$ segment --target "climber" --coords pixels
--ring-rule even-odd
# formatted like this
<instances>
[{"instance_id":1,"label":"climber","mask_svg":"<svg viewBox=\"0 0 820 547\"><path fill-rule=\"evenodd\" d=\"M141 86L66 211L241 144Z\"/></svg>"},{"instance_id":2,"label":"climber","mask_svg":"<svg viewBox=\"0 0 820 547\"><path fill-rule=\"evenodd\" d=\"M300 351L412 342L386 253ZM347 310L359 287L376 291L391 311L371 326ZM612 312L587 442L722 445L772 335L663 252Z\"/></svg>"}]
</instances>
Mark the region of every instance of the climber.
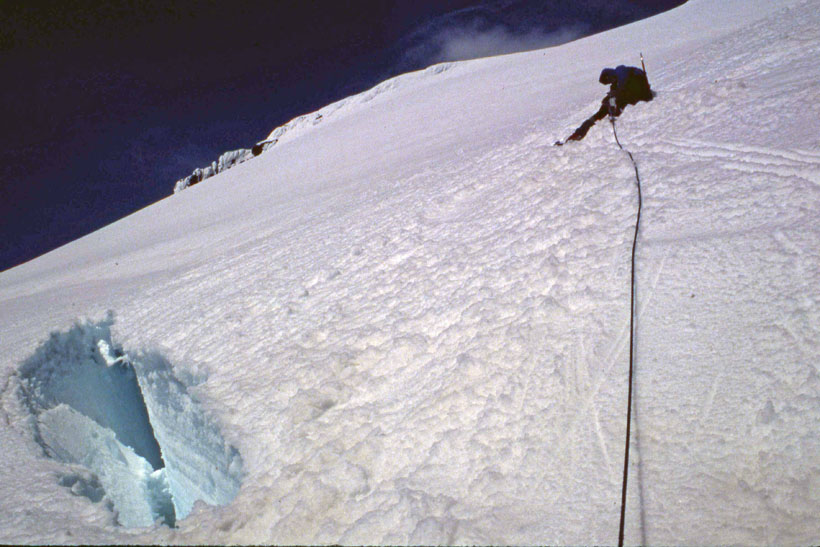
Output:
<instances>
[{"instance_id":1,"label":"climber","mask_svg":"<svg viewBox=\"0 0 820 547\"><path fill-rule=\"evenodd\" d=\"M569 141L580 141L595 123L608 115L613 119L620 115L624 108L628 105L633 105L640 101L651 101L655 95L651 89L645 71L638 68L620 65L614 69L606 67L601 73L599 80L600 84L610 85L610 90L604 98L601 107L594 115L589 118L569 137L564 142L558 141L554 144L559 146Z\"/></svg>"}]
</instances>

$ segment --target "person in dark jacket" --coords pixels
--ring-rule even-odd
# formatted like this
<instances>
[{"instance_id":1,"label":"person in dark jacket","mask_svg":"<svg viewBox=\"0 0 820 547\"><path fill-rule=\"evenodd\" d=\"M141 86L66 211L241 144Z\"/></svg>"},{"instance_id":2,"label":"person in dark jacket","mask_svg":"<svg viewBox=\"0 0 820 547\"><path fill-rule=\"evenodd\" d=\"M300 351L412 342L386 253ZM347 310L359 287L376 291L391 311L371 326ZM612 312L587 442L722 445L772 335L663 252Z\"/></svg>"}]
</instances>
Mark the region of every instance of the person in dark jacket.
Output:
<instances>
[{"instance_id":1,"label":"person in dark jacket","mask_svg":"<svg viewBox=\"0 0 820 547\"><path fill-rule=\"evenodd\" d=\"M651 89L645 72L637 67L620 65L615 68L605 68L598 79L601 84L610 85L610 90L602 101L601 107L594 115L589 118L569 137L564 142L581 140L595 123L608 115L614 118L620 115L624 108L628 105L633 105L640 101L651 101L654 95ZM555 145L563 145L560 140Z\"/></svg>"}]
</instances>

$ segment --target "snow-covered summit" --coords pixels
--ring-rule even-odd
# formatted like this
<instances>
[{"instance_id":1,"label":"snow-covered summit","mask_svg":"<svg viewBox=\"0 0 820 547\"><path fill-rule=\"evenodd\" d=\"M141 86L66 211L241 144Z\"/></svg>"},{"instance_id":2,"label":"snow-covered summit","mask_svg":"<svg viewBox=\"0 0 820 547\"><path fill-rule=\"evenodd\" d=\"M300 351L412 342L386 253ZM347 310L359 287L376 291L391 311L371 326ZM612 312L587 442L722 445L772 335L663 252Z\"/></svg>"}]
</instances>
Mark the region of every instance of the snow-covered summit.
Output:
<instances>
[{"instance_id":1,"label":"snow-covered summit","mask_svg":"<svg viewBox=\"0 0 820 547\"><path fill-rule=\"evenodd\" d=\"M632 165L615 144L610 125L601 122L581 143L551 147L594 111L606 89L596 82L601 67L635 63L643 50L656 100L627 108L617 123L619 139L638 161L645 203L637 259L638 290L635 400L626 535L628 544L807 544L819 537L820 485L820 254L820 144L816 130L820 12L817 1L692 0L668 13L552 49L458 63L440 75L417 73L367 102L351 99L314 126L310 116L259 156L36 260L0 274L0 441L7 463L0 468L0 541L16 543L610 544L617 540L629 337L629 263L636 199ZM212 469L214 500L183 487L166 497L162 480L139 482L163 504L179 498L191 513L169 526L124 528L111 510L112 489L89 467L47 457L36 431L66 441L54 424L82 421L83 429L127 445L69 410L25 395L26 386L51 385L40 371L61 370L60 352L102 365L130 356L148 410L161 409L159 420L149 417L166 468L184 471L190 486L206 475L208 458L185 446L213 447L224 463ZM138 515L163 515L149 504ZM78 338L95 343L49 345Z\"/></svg>"}]
</instances>

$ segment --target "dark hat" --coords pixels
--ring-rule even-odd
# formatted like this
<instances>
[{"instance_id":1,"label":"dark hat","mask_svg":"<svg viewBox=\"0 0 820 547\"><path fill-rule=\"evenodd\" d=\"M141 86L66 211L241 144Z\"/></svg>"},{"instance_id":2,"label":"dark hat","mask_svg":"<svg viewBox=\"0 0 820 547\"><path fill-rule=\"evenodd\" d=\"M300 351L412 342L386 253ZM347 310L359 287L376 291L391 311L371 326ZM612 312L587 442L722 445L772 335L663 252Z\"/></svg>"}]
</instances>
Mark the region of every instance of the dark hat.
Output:
<instances>
[{"instance_id":1,"label":"dark hat","mask_svg":"<svg viewBox=\"0 0 820 547\"><path fill-rule=\"evenodd\" d=\"M599 83L606 85L610 85L616 82L617 78L616 71L611 68L606 68L602 70L599 79Z\"/></svg>"}]
</instances>

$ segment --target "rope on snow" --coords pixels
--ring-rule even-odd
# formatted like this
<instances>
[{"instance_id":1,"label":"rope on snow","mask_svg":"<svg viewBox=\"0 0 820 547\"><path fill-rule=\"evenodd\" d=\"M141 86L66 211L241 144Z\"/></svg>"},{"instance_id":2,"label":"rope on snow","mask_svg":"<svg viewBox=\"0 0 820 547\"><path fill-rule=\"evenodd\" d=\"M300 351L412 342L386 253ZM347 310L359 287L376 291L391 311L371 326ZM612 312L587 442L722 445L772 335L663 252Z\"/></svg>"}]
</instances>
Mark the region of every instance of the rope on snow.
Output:
<instances>
[{"instance_id":1,"label":"rope on snow","mask_svg":"<svg viewBox=\"0 0 820 547\"><path fill-rule=\"evenodd\" d=\"M624 537L625 516L630 442L634 360L635 305L636 284L635 279L635 268L636 246L639 232L642 203L641 182L637 165L632 154L621 145L617 135L614 116L609 116L617 146L629 156L635 170L638 202L635 227L632 245L631 260L631 287L630 320L629 361L627 413L625 449L620 510L619 539L618 543L619 547L623 547Z\"/></svg>"}]
</instances>

